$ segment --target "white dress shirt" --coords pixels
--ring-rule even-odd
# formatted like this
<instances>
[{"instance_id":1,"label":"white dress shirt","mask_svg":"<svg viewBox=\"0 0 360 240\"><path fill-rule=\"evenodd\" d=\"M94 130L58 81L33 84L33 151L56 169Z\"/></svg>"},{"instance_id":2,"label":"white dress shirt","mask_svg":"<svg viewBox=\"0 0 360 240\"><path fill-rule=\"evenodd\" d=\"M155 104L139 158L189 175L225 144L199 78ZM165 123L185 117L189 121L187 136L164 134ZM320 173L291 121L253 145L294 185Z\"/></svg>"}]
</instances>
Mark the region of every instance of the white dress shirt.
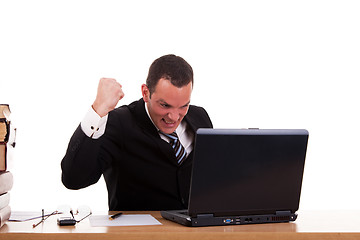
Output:
<instances>
[{"instance_id":1,"label":"white dress shirt","mask_svg":"<svg viewBox=\"0 0 360 240\"><path fill-rule=\"evenodd\" d=\"M106 116L102 117L99 116L91 106L81 123L81 128L84 133L89 137L94 138L92 139L97 139L103 135L105 131L107 121L108 117L108 113Z\"/></svg>"}]
</instances>

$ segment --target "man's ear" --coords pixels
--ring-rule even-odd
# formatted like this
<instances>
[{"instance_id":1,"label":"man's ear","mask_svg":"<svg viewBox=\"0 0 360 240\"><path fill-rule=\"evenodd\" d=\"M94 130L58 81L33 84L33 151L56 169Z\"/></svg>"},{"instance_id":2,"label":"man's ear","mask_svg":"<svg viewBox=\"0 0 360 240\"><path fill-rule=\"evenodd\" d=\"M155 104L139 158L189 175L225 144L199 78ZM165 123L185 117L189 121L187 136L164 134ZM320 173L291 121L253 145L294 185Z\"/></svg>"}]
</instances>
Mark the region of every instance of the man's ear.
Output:
<instances>
[{"instance_id":1,"label":"man's ear","mask_svg":"<svg viewBox=\"0 0 360 240\"><path fill-rule=\"evenodd\" d=\"M146 84L142 84L141 89L144 102L149 102L150 100L150 92Z\"/></svg>"}]
</instances>

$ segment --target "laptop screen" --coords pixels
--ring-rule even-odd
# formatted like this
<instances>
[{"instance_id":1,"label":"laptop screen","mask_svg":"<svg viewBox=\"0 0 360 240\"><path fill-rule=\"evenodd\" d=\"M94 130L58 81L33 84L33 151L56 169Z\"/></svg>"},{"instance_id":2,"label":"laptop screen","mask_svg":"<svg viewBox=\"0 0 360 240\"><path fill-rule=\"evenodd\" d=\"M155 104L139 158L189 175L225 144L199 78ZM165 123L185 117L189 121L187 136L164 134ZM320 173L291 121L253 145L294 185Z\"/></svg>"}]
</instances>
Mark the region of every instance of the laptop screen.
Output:
<instances>
[{"instance_id":1,"label":"laptop screen","mask_svg":"<svg viewBox=\"0 0 360 240\"><path fill-rule=\"evenodd\" d=\"M227 129L199 129L196 134L192 178L189 201L189 215L194 216L201 214L215 214L213 216L275 213L277 211L289 211L294 212L298 210L308 137L308 132L304 130L291 130Z\"/></svg>"}]
</instances>

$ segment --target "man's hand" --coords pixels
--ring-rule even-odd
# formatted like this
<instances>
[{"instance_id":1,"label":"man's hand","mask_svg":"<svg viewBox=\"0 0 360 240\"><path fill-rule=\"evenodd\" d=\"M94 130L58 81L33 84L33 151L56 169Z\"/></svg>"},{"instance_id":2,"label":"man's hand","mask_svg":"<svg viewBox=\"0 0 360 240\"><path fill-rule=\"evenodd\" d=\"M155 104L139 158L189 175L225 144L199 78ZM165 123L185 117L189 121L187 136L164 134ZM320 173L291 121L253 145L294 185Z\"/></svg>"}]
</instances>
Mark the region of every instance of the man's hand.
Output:
<instances>
[{"instance_id":1,"label":"man's hand","mask_svg":"<svg viewBox=\"0 0 360 240\"><path fill-rule=\"evenodd\" d=\"M124 97L124 93L123 93L121 84L118 83L115 79L109 78L101 78L99 82L96 99L95 100L92 106L96 113L101 117L105 116L109 112L114 109L119 101L120 100Z\"/></svg>"}]
</instances>

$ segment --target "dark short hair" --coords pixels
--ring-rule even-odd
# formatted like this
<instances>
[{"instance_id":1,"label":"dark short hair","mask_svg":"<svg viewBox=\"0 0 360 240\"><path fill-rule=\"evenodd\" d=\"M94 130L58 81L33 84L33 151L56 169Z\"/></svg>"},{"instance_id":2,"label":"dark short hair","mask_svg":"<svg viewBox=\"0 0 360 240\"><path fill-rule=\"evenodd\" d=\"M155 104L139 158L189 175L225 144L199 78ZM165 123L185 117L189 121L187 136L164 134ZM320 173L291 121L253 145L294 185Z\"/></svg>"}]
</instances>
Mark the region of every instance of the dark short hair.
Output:
<instances>
[{"instance_id":1,"label":"dark short hair","mask_svg":"<svg viewBox=\"0 0 360 240\"><path fill-rule=\"evenodd\" d=\"M159 80L162 78L169 80L171 84L179 88L187 85L191 82L193 85L193 70L191 66L182 58L175 55L171 54L167 55L161 57L157 59L151 64L146 82L146 84L149 89L151 95L155 90L155 88Z\"/></svg>"}]
</instances>

